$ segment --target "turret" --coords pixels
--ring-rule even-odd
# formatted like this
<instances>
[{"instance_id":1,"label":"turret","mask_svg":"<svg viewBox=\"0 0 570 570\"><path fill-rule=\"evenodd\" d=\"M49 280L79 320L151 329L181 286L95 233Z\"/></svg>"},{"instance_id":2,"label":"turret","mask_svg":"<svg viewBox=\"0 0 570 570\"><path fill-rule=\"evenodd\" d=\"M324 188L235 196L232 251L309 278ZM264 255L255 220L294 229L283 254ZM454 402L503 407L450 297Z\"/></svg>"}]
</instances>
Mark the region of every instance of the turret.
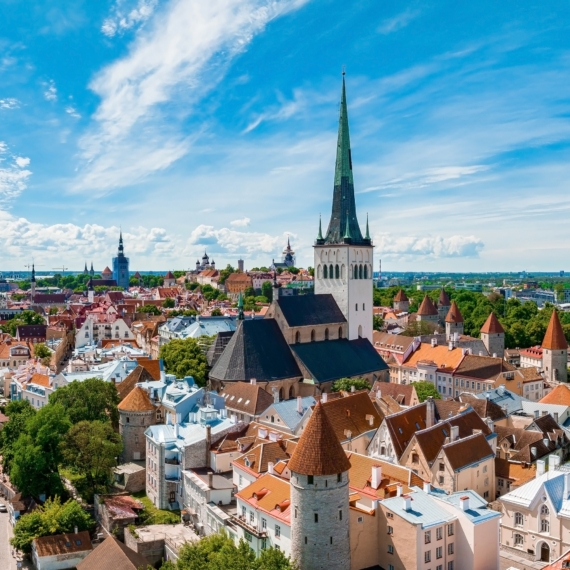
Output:
<instances>
[{"instance_id":1,"label":"turret","mask_svg":"<svg viewBox=\"0 0 570 570\"><path fill-rule=\"evenodd\" d=\"M427 294L426 294L417 312L417 321L425 321L430 322L437 323L439 316L438 310L437 308Z\"/></svg>"},{"instance_id":2,"label":"turret","mask_svg":"<svg viewBox=\"0 0 570 570\"><path fill-rule=\"evenodd\" d=\"M438 301L437 305L439 322L442 326L450 309L451 303L448 295L444 288L442 287Z\"/></svg>"},{"instance_id":3,"label":"turret","mask_svg":"<svg viewBox=\"0 0 570 570\"><path fill-rule=\"evenodd\" d=\"M146 454L146 440L144 433L149 426L154 424L156 419L156 410L145 390L137 386L118 404L119 418L119 432L122 437L124 446L122 457L124 462L129 462L135 460L145 460Z\"/></svg>"},{"instance_id":4,"label":"turret","mask_svg":"<svg viewBox=\"0 0 570 570\"><path fill-rule=\"evenodd\" d=\"M408 298L405 292L401 288L394 298L393 306L395 311L400 312L408 312L410 303Z\"/></svg>"},{"instance_id":5,"label":"turret","mask_svg":"<svg viewBox=\"0 0 570 570\"><path fill-rule=\"evenodd\" d=\"M504 354L505 338L505 332L496 315L492 312L484 324L480 331L481 335L481 339L485 345L489 354L489 355L503 358Z\"/></svg>"},{"instance_id":6,"label":"turret","mask_svg":"<svg viewBox=\"0 0 570 570\"><path fill-rule=\"evenodd\" d=\"M452 341L455 333L462 335L464 331L464 320L460 311L455 301L453 301L445 319L445 323L446 337L447 341Z\"/></svg>"},{"instance_id":7,"label":"turret","mask_svg":"<svg viewBox=\"0 0 570 570\"><path fill-rule=\"evenodd\" d=\"M556 310L553 310L545 336L542 343L543 355L543 368L546 380L552 381L567 382L568 345Z\"/></svg>"}]
</instances>

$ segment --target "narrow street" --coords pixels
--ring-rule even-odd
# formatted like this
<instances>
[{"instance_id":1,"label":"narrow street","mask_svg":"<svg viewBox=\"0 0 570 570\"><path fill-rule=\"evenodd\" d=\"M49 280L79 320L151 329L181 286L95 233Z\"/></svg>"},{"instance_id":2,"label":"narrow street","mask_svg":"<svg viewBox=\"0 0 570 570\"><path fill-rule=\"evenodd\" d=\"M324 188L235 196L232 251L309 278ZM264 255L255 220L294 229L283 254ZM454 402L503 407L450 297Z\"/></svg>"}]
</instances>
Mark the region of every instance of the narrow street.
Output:
<instances>
[{"instance_id":1,"label":"narrow street","mask_svg":"<svg viewBox=\"0 0 570 570\"><path fill-rule=\"evenodd\" d=\"M5 570L17 570L18 568L16 559L12 557L12 548L8 542L12 535L12 528L9 522L9 518L7 513L0 513L0 569ZM22 562L21 568L32 569L33 565L30 563Z\"/></svg>"}]
</instances>

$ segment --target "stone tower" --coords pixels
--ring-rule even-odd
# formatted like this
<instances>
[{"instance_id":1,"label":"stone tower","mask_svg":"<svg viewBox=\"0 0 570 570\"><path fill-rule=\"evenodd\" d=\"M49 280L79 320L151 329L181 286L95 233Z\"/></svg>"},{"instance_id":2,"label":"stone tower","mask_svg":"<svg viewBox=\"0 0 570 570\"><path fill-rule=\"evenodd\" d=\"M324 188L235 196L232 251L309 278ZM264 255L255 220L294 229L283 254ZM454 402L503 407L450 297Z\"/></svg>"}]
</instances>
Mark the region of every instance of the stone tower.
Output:
<instances>
[{"instance_id":1,"label":"stone tower","mask_svg":"<svg viewBox=\"0 0 570 570\"><path fill-rule=\"evenodd\" d=\"M113 278L116 282L118 286L128 291L130 278L129 269L129 259L124 254L124 248L123 243L122 232L121 230L117 257L113 258L112 262L113 268Z\"/></svg>"},{"instance_id":2,"label":"stone tower","mask_svg":"<svg viewBox=\"0 0 570 570\"><path fill-rule=\"evenodd\" d=\"M552 381L567 382L568 348L568 344L564 335L560 321L556 310L554 310L551 317L542 345L543 353L543 368L546 380Z\"/></svg>"},{"instance_id":3,"label":"stone tower","mask_svg":"<svg viewBox=\"0 0 570 570\"><path fill-rule=\"evenodd\" d=\"M315 294L332 294L348 322L348 338L352 340L360 337L367 338L372 342L373 302L373 246L369 235L368 220L366 226L366 233L363 238L357 218L352 165L344 73L343 76L332 209L329 225L324 238L320 222L318 236L314 246Z\"/></svg>"},{"instance_id":4,"label":"stone tower","mask_svg":"<svg viewBox=\"0 0 570 570\"><path fill-rule=\"evenodd\" d=\"M394 298L393 305L395 311L400 312L408 312L410 303L408 298L405 292L401 288Z\"/></svg>"},{"instance_id":5,"label":"stone tower","mask_svg":"<svg viewBox=\"0 0 570 570\"><path fill-rule=\"evenodd\" d=\"M123 463L135 460L145 460L146 456L146 440L144 433L148 427L155 423L156 409L152 403L146 391L137 386L118 404L119 416L119 432L123 439L124 446L122 454Z\"/></svg>"},{"instance_id":6,"label":"stone tower","mask_svg":"<svg viewBox=\"0 0 570 570\"><path fill-rule=\"evenodd\" d=\"M505 340L505 333L503 328L495 314L491 313L481 329L481 338L490 356L494 356L495 355L500 358L503 358L504 354Z\"/></svg>"},{"instance_id":7,"label":"stone tower","mask_svg":"<svg viewBox=\"0 0 570 570\"><path fill-rule=\"evenodd\" d=\"M350 568L351 555L349 529L349 475L350 463L336 436L320 402L318 402L305 428L288 465L291 472L291 556L303 570L345 570Z\"/></svg>"},{"instance_id":8,"label":"stone tower","mask_svg":"<svg viewBox=\"0 0 570 570\"><path fill-rule=\"evenodd\" d=\"M436 325L438 321L439 317L439 313L437 308L431 300L427 294L426 294L417 312L417 321L424 321L433 323Z\"/></svg>"},{"instance_id":9,"label":"stone tower","mask_svg":"<svg viewBox=\"0 0 570 570\"><path fill-rule=\"evenodd\" d=\"M449 341L453 340L454 333L459 333L457 334L462 335L464 331L464 320L460 311L455 301L453 301L445 319L446 340Z\"/></svg>"},{"instance_id":10,"label":"stone tower","mask_svg":"<svg viewBox=\"0 0 570 570\"><path fill-rule=\"evenodd\" d=\"M448 295L443 287L442 287L438 301L437 306L439 323L443 325L451 306L451 303Z\"/></svg>"}]
</instances>

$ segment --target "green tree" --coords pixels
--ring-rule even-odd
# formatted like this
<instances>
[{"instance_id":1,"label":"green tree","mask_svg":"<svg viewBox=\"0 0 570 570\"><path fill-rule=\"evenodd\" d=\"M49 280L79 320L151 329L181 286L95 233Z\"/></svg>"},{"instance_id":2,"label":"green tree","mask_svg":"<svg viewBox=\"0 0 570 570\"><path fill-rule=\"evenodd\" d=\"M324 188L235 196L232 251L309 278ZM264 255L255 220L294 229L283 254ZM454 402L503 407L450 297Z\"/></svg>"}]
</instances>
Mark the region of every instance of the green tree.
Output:
<instances>
[{"instance_id":1,"label":"green tree","mask_svg":"<svg viewBox=\"0 0 570 570\"><path fill-rule=\"evenodd\" d=\"M379 315L374 315L373 318L373 329L377 331L381 331L384 324L384 322L381 316Z\"/></svg>"},{"instance_id":2,"label":"green tree","mask_svg":"<svg viewBox=\"0 0 570 570\"><path fill-rule=\"evenodd\" d=\"M59 388L50 395L49 404L61 404L66 410L72 423L76 424L82 421L110 421L114 427L118 427L118 411L117 406L120 399L114 384L98 378L91 378L80 382L74 381L67 385Z\"/></svg>"},{"instance_id":3,"label":"green tree","mask_svg":"<svg viewBox=\"0 0 570 570\"><path fill-rule=\"evenodd\" d=\"M116 466L118 457L122 451L123 445L121 436L115 432L109 422L93 421L81 421L72 427L66 435L60 446L63 463L74 472L84 476L92 492L106 489L112 470Z\"/></svg>"},{"instance_id":4,"label":"green tree","mask_svg":"<svg viewBox=\"0 0 570 570\"><path fill-rule=\"evenodd\" d=\"M204 352L201 349L198 340L191 337L183 340L177 339L171 341L160 348L160 357L164 361L166 372L176 375L177 378L182 378L186 376L192 376L199 386L204 386L207 381L208 366Z\"/></svg>"},{"instance_id":5,"label":"green tree","mask_svg":"<svg viewBox=\"0 0 570 570\"><path fill-rule=\"evenodd\" d=\"M418 398L420 402L424 402L427 398L431 396L435 399L441 399L440 394L432 383L425 381L420 381L411 383L415 387Z\"/></svg>"},{"instance_id":6,"label":"green tree","mask_svg":"<svg viewBox=\"0 0 570 570\"><path fill-rule=\"evenodd\" d=\"M4 426L0 433L0 450L2 455L3 467L6 472L10 472L11 465L14 455L14 446L20 435L26 432L26 424L28 419L37 413L28 400L15 400L8 403L5 409L5 415L9 417L9 421Z\"/></svg>"},{"instance_id":7,"label":"green tree","mask_svg":"<svg viewBox=\"0 0 570 570\"><path fill-rule=\"evenodd\" d=\"M211 316L222 316L222 311L218 308L216 308L211 311Z\"/></svg>"},{"instance_id":8,"label":"green tree","mask_svg":"<svg viewBox=\"0 0 570 570\"><path fill-rule=\"evenodd\" d=\"M275 548L267 548L262 551L259 557L256 561L255 568L258 570L299 570L298 565L285 556L285 555L282 551Z\"/></svg>"},{"instance_id":9,"label":"green tree","mask_svg":"<svg viewBox=\"0 0 570 570\"><path fill-rule=\"evenodd\" d=\"M255 292L254 288L250 286L245 289L243 294L245 298L246 297L255 297Z\"/></svg>"},{"instance_id":10,"label":"green tree","mask_svg":"<svg viewBox=\"0 0 570 570\"><path fill-rule=\"evenodd\" d=\"M175 306L175 300L169 297L168 297L163 301L162 306L165 308L174 308Z\"/></svg>"},{"instance_id":11,"label":"green tree","mask_svg":"<svg viewBox=\"0 0 570 570\"><path fill-rule=\"evenodd\" d=\"M435 323L424 321L411 321L406 328L401 334L404 336L415 337L417 336L433 334L437 326Z\"/></svg>"},{"instance_id":12,"label":"green tree","mask_svg":"<svg viewBox=\"0 0 570 570\"><path fill-rule=\"evenodd\" d=\"M261 290L261 294L269 300L267 301L272 301L273 299L273 286L271 282L270 281L266 281L262 283Z\"/></svg>"},{"instance_id":13,"label":"green tree","mask_svg":"<svg viewBox=\"0 0 570 570\"><path fill-rule=\"evenodd\" d=\"M136 312L142 313L146 313L152 315L160 315L161 313L160 309L154 305L145 305L143 306L138 308Z\"/></svg>"},{"instance_id":14,"label":"green tree","mask_svg":"<svg viewBox=\"0 0 570 570\"><path fill-rule=\"evenodd\" d=\"M232 266L228 264L225 269L223 269L219 272L219 276L218 283L223 284L224 284L229 275L235 272L235 270Z\"/></svg>"},{"instance_id":15,"label":"green tree","mask_svg":"<svg viewBox=\"0 0 570 570\"><path fill-rule=\"evenodd\" d=\"M6 323L1 326L2 330L12 336L16 336L16 331L18 326L27 325L35 325L46 324L42 316L33 311L24 311L16 317L7 321Z\"/></svg>"},{"instance_id":16,"label":"green tree","mask_svg":"<svg viewBox=\"0 0 570 570\"><path fill-rule=\"evenodd\" d=\"M62 504L59 496L53 499L48 499L43 506L40 506L32 512L24 515L17 520L14 530L14 536L10 542L17 549L27 553L31 551L31 546L34 539L38 537L74 532L75 526L79 531L92 530L96 523L81 507L77 501L69 500Z\"/></svg>"},{"instance_id":17,"label":"green tree","mask_svg":"<svg viewBox=\"0 0 570 570\"><path fill-rule=\"evenodd\" d=\"M353 386L355 390L364 390L362 389L370 390L371 387L369 382L363 378L341 378L333 383L332 390L333 392L346 391L350 392Z\"/></svg>"},{"instance_id":18,"label":"green tree","mask_svg":"<svg viewBox=\"0 0 570 570\"><path fill-rule=\"evenodd\" d=\"M44 343L39 343L34 346L34 354L36 358L42 359L47 358L51 358L52 352Z\"/></svg>"}]
</instances>

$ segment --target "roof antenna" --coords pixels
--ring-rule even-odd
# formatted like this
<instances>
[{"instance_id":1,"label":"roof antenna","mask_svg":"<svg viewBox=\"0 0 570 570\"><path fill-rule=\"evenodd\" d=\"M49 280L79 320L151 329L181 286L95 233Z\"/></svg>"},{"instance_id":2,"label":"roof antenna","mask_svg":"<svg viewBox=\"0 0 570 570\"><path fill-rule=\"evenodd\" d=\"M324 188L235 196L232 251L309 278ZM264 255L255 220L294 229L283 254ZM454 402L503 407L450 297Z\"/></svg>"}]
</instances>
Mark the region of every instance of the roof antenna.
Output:
<instances>
[{"instance_id":1,"label":"roof antenna","mask_svg":"<svg viewBox=\"0 0 570 570\"><path fill-rule=\"evenodd\" d=\"M346 73L346 67L344 64L342 67L342 75L344 76Z\"/></svg>"}]
</instances>

